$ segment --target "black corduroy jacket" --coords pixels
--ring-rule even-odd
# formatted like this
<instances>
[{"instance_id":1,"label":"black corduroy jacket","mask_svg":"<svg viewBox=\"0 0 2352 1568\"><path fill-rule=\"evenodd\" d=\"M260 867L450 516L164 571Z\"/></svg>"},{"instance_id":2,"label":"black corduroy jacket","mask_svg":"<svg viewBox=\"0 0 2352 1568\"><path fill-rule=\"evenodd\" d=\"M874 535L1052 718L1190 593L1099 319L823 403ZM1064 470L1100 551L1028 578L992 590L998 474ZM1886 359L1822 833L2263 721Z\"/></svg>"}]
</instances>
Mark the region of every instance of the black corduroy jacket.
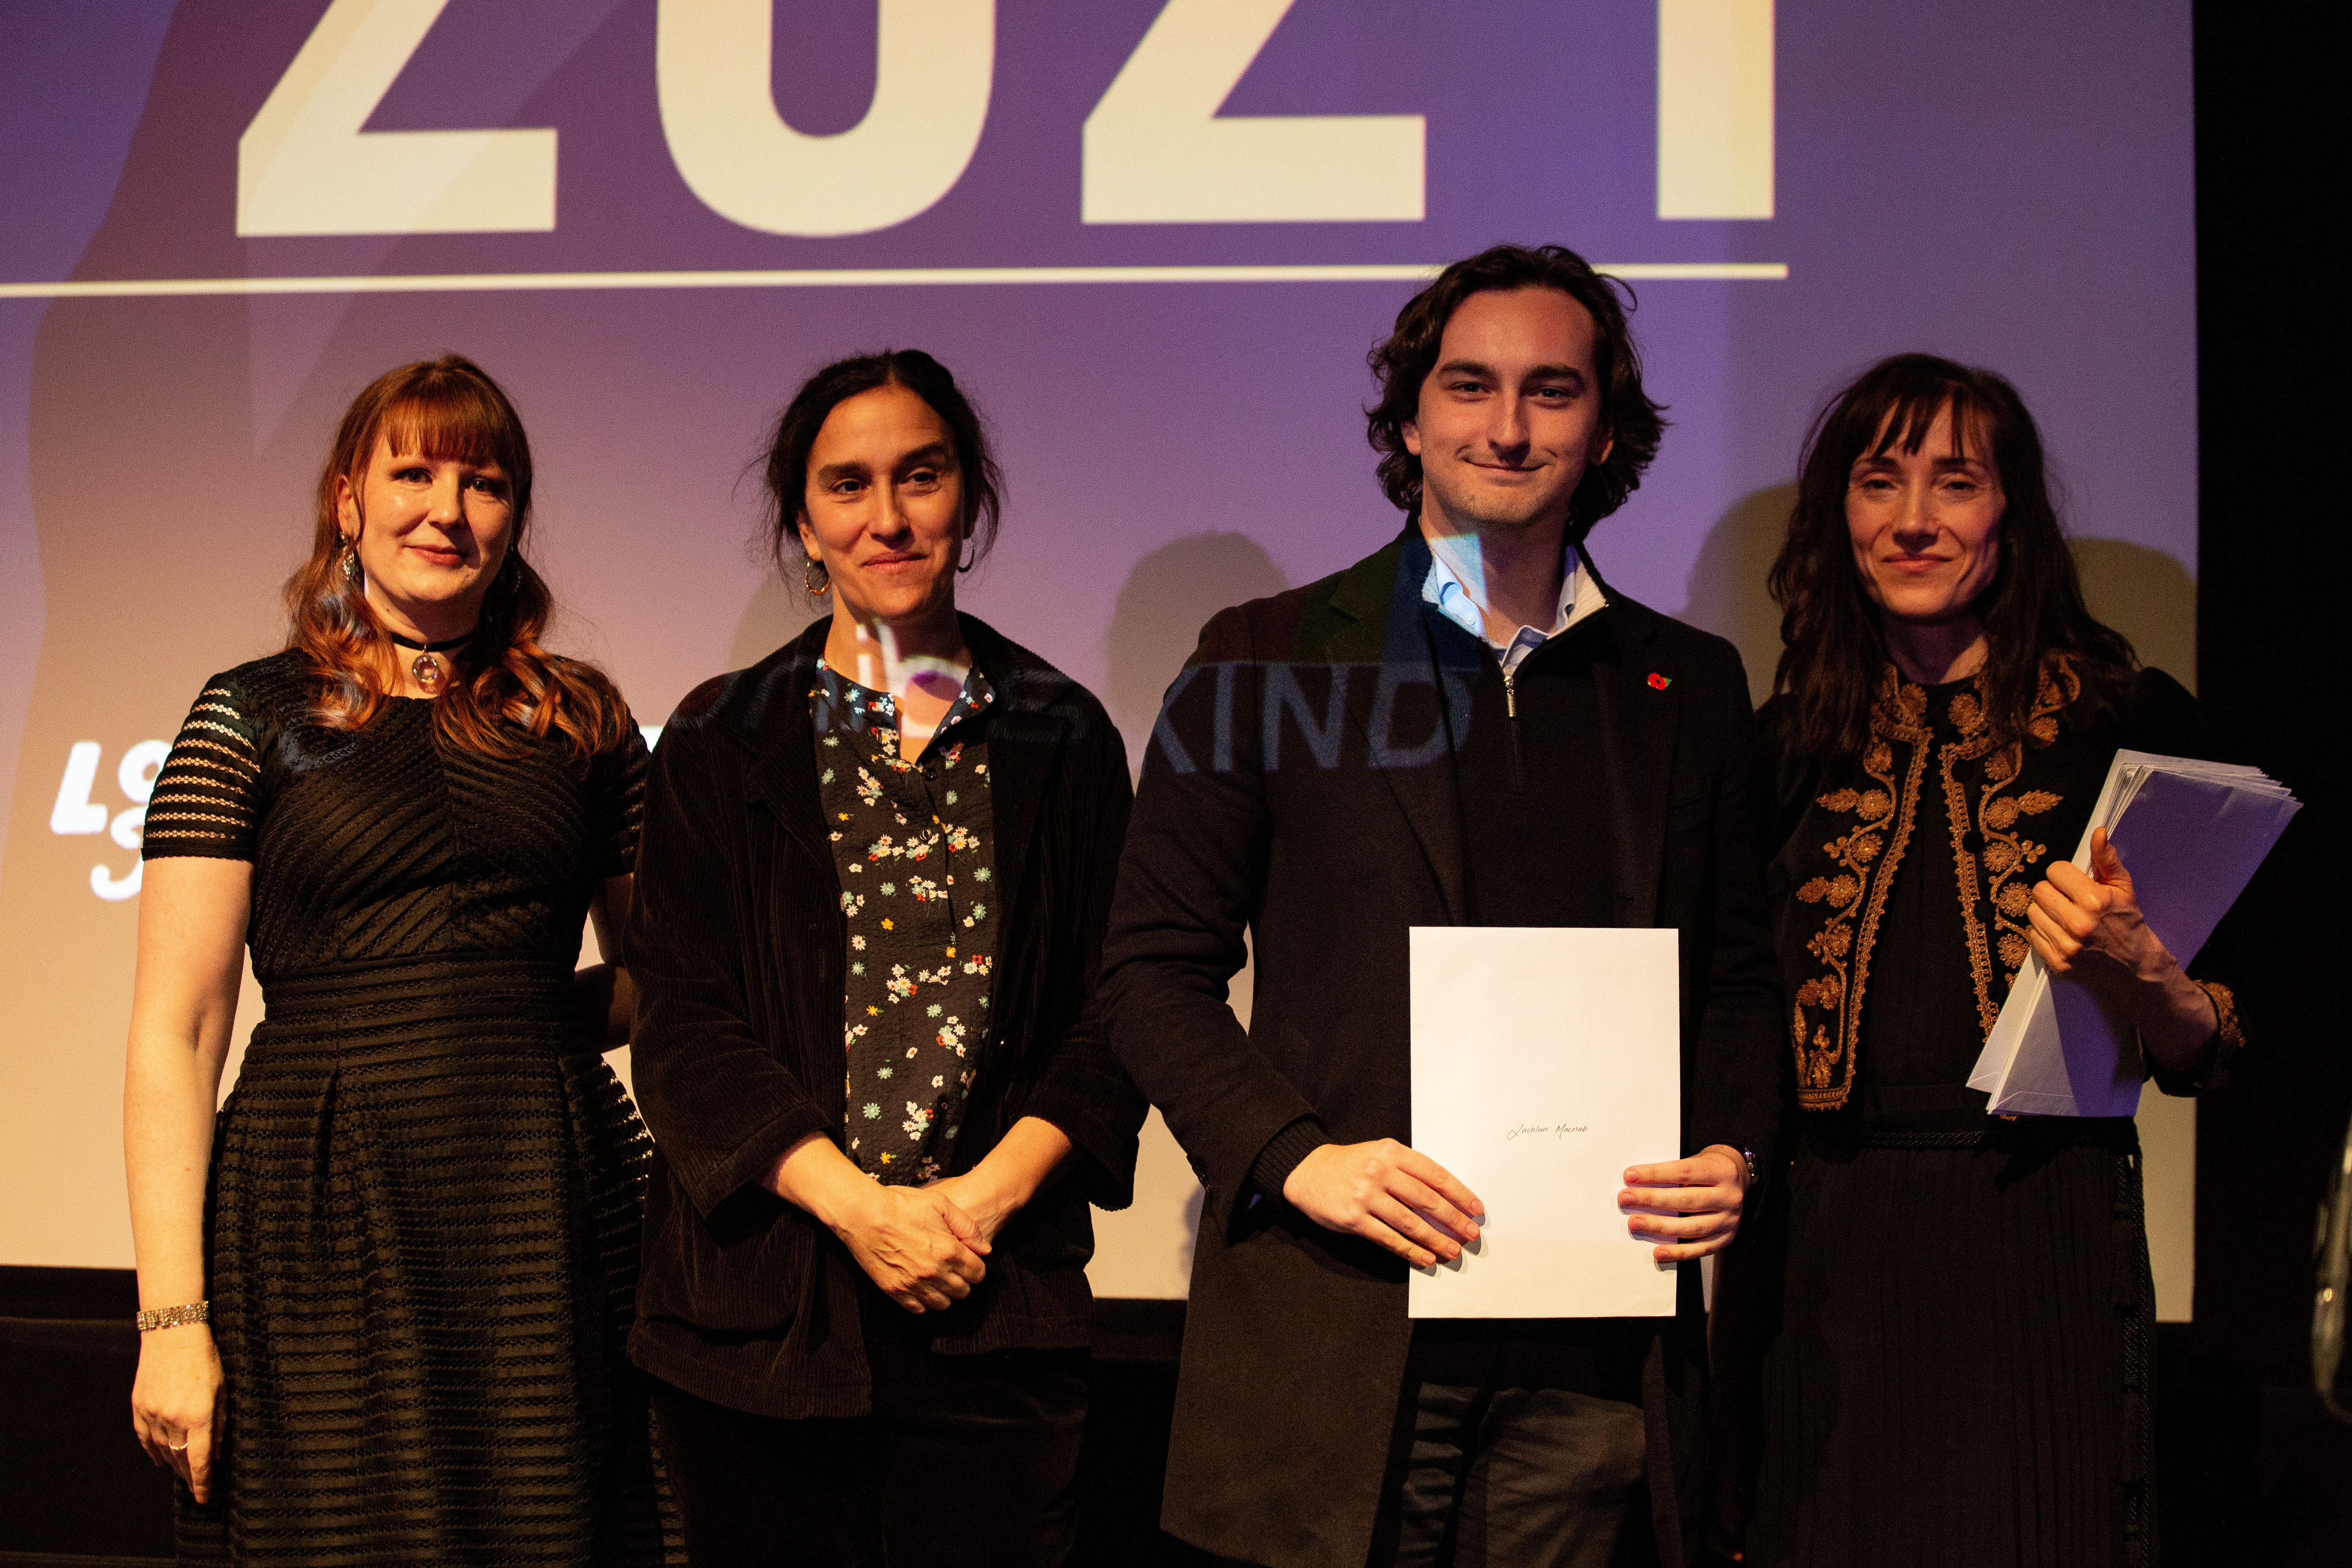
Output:
<instances>
[{"instance_id":1,"label":"black corduroy jacket","mask_svg":"<svg viewBox=\"0 0 2352 1568\"><path fill-rule=\"evenodd\" d=\"M847 942L836 865L822 816L810 705L828 624L824 620L757 666L704 683L681 702L653 758L626 949L636 994L632 1069L638 1102L656 1140L631 1357L646 1371L704 1399L785 1419L862 1414L871 1404L858 1305L864 1273L836 1237L760 1184L778 1158L810 1132L842 1141L845 1109L842 1012ZM961 618L968 647L998 698L988 730L996 882L1008 892L988 1035L951 1168L970 1170L1023 1115L1048 1120L1073 1142L1064 1170L996 1236L985 1278L968 1299L930 1317L940 1351L1084 1346L1091 1327L1089 1202L1111 1209L1128 1205L1144 1102L1103 1040L1095 998L1096 973L1132 794L1120 736L1097 700L1062 673L970 616Z\"/></svg>"}]
</instances>

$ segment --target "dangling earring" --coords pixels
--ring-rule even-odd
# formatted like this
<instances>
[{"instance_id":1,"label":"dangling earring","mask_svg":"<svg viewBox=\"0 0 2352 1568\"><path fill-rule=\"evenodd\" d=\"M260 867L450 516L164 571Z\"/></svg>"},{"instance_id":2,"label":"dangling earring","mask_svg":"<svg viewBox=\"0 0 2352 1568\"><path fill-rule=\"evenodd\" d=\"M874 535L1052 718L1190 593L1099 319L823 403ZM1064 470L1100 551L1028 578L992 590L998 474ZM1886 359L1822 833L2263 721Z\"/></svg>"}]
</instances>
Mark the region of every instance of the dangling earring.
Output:
<instances>
[{"instance_id":1,"label":"dangling earring","mask_svg":"<svg viewBox=\"0 0 2352 1568\"><path fill-rule=\"evenodd\" d=\"M340 563L341 574L348 584L357 585L362 581L362 572L357 553L355 541L348 539L344 541L345 548Z\"/></svg>"},{"instance_id":2,"label":"dangling earring","mask_svg":"<svg viewBox=\"0 0 2352 1568\"><path fill-rule=\"evenodd\" d=\"M813 597L824 597L830 590L829 571L818 558L807 556L804 560L803 577L804 592Z\"/></svg>"}]
</instances>

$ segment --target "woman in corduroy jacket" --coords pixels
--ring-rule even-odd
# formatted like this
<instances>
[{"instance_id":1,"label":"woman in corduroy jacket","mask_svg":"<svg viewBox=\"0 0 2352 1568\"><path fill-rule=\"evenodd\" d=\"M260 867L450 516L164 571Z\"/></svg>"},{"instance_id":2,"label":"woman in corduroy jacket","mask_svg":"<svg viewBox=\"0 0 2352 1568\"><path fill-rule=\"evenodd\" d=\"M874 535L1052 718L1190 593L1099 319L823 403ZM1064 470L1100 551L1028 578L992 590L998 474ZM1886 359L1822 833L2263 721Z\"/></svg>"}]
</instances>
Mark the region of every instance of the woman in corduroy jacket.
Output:
<instances>
[{"instance_id":1,"label":"woman in corduroy jacket","mask_svg":"<svg viewBox=\"0 0 2352 1568\"><path fill-rule=\"evenodd\" d=\"M765 466L779 551L832 614L766 659L689 693L665 731L652 766L629 942L637 990L634 1084L656 1143L632 1357L650 1375L665 1457L695 1563L1058 1563L1071 1548L1089 1318L1090 1205L1127 1205L1144 1103L1102 1041L1094 996L1099 949L1131 797L1123 744L1102 707L1084 688L953 605L958 570L993 536L1000 486L979 419L950 374L926 353L898 352L845 360L812 376L782 416Z\"/></svg>"}]
</instances>

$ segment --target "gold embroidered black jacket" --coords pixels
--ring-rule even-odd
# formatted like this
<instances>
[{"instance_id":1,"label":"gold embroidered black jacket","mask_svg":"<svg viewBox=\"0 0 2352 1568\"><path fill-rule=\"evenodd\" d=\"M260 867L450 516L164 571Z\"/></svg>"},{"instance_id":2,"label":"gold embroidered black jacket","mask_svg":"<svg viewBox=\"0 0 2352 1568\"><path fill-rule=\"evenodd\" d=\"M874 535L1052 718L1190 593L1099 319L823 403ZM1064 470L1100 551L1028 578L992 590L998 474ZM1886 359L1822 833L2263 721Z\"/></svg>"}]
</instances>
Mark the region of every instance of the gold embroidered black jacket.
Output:
<instances>
[{"instance_id":1,"label":"gold embroidered black jacket","mask_svg":"<svg viewBox=\"0 0 2352 1568\"><path fill-rule=\"evenodd\" d=\"M1865 1005L1874 969L1904 958L1881 948L1879 926L1898 872L1907 855L1951 855L1958 886L1958 940L1965 944L1980 1033L1989 1032L2027 952L2032 889L2053 860L2073 855L2115 752L2122 747L2165 754L2206 755L2204 729L2192 698L2162 671L2143 670L2123 701L2105 704L2087 693L2067 658L2048 659L2025 735L1998 746L1976 683L1931 691L1885 668L1864 753L1830 769L1775 746L1776 842L1769 889L1785 984L1797 1101L1809 1111L1846 1106L1867 1060ZM2191 972L2212 997L2221 1023L2221 1056L2200 1084L2158 1081L2170 1093L2215 1084L2242 1039L2233 994L2198 962ZM1938 742L1927 709L1932 700L1949 703L1945 741ZM1767 737L1781 733L1778 701L1765 710ZM2208 953L2225 950L2218 934Z\"/></svg>"}]
</instances>

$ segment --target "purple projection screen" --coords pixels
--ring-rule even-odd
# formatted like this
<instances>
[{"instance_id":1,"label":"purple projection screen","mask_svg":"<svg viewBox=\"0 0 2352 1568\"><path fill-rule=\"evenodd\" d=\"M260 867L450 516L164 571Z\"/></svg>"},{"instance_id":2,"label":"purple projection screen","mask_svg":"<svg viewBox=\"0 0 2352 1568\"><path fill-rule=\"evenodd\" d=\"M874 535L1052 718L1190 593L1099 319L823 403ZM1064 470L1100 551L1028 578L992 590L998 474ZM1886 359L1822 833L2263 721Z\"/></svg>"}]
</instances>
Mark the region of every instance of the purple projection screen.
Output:
<instances>
[{"instance_id":1,"label":"purple projection screen","mask_svg":"<svg viewBox=\"0 0 2352 1568\"><path fill-rule=\"evenodd\" d=\"M1003 537L963 603L1102 694L1139 758L1160 694L1211 612L1341 568L1395 531L1364 440L1365 352L1431 269L1499 239L1565 242L1629 279L1650 386L1673 420L1657 464L1591 548L1616 589L1734 638L1761 694L1778 643L1763 585L1807 419L1841 380L1885 353L1930 349L2007 373L2044 423L2096 608L2175 676L2192 678L2196 493L2189 5L1891 6L1846 0L0 0L0 1184L37 1196L0 1216L0 1263L127 1266L119 1128L142 803L161 752L206 675L279 646L278 586L307 547L315 470L350 395L389 364L452 349L476 357L515 394L539 461L535 558L565 606L554 646L604 662L649 726L702 678L753 661L805 624L808 602L760 553L751 461L766 424L808 369L847 351L920 346L951 366L992 420L1010 483ZM1181 1294L1191 1177L1154 1125L1138 1209L1106 1223L1097 1288L1119 1295ZM2149 1205L2168 1317L2186 1310L2187 1143L2152 1131Z\"/></svg>"}]
</instances>

